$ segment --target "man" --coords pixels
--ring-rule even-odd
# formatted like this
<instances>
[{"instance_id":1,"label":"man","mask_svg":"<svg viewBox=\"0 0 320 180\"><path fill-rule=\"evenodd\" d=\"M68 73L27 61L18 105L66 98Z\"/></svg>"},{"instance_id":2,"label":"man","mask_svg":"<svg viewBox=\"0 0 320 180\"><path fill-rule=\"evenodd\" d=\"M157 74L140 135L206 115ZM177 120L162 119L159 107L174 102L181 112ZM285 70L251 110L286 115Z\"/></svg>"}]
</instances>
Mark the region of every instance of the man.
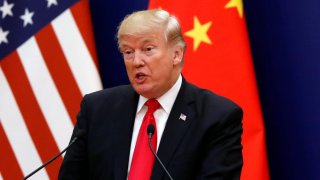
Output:
<instances>
[{"instance_id":1,"label":"man","mask_svg":"<svg viewBox=\"0 0 320 180\"><path fill-rule=\"evenodd\" d=\"M183 58L186 46L177 19L164 10L147 10L134 13L126 17L120 24L117 37L120 50L123 56L127 72L131 85L126 85L104 90L87 95L83 99L73 137L80 130L86 130L86 137L80 139L68 150L60 170L59 179L88 179L141 180L148 179L157 180L169 178L151 153L148 143L147 125L153 124L155 128L155 132L150 140L151 145L154 149L173 179L215 179L228 180L239 179L243 162L241 141L242 127L242 109L232 102L207 90L201 89L189 83L182 77L181 72L183 64Z\"/></svg>"}]
</instances>

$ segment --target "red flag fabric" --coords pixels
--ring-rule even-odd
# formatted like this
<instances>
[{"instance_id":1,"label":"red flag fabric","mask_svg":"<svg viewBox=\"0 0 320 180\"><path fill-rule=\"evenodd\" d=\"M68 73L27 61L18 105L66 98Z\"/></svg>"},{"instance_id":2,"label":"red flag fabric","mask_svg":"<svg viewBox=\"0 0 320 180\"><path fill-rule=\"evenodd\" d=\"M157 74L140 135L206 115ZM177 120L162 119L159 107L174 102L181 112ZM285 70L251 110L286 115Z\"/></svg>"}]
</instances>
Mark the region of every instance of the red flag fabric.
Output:
<instances>
[{"instance_id":1,"label":"red flag fabric","mask_svg":"<svg viewBox=\"0 0 320 180\"><path fill-rule=\"evenodd\" d=\"M88 1L75 2L70 0L62 2L53 0L40 2L5 1L0 6L3 15L0 24L1 31L0 50L0 121L0 159L2 160L0 168L0 179L20 179L25 176L58 153L68 145L76 119L76 115L79 110L79 105L83 95L101 89L100 77L98 73L93 35L89 13L89 6ZM59 157L56 161L34 175L34 179L56 179L63 157ZM49 22L42 26L47 17L52 17Z\"/></svg>"},{"instance_id":2,"label":"red flag fabric","mask_svg":"<svg viewBox=\"0 0 320 180\"><path fill-rule=\"evenodd\" d=\"M265 180L269 179L269 173L267 161L265 139L265 134L261 109L252 59L250 49L242 3L242 0L200 0L196 1L190 0L178 0L174 1L168 0L150 0L149 8L162 8L177 16L182 24L182 29L188 47L185 57L185 63L183 73L187 80L201 87L209 89L219 94L230 98L242 107L244 111L243 127L244 131L242 138L244 160L244 164L241 177L242 180Z\"/></svg>"}]
</instances>

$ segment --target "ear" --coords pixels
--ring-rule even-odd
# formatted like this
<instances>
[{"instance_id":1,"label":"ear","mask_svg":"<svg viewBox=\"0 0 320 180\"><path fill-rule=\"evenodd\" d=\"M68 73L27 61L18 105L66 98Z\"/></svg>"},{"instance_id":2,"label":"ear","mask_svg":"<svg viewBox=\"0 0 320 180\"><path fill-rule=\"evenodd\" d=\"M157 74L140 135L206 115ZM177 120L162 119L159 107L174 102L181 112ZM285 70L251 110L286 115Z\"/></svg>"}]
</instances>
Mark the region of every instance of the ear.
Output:
<instances>
[{"instance_id":1,"label":"ear","mask_svg":"<svg viewBox=\"0 0 320 180\"><path fill-rule=\"evenodd\" d=\"M177 65L181 63L183 56L183 48L180 46L179 45L175 45L173 48L173 65Z\"/></svg>"}]
</instances>

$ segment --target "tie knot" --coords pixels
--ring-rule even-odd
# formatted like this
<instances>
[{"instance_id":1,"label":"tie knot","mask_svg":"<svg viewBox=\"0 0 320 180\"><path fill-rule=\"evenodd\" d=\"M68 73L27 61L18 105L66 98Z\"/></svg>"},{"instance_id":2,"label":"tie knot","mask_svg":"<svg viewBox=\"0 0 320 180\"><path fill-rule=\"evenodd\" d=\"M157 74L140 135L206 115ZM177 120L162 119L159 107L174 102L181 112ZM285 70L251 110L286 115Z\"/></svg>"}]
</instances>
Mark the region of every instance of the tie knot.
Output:
<instances>
[{"instance_id":1,"label":"tie knot","mask_svg":"<svg viewBox=\"0 0 320 180\"><path fill-rule=\"evenodd\" d=\"M148 107L148 111L146 111L153 114L155 110L157 110L160 106L159 102L155 99L149 99L146 103L146 104Z\"/></svg>"}]
</instances>

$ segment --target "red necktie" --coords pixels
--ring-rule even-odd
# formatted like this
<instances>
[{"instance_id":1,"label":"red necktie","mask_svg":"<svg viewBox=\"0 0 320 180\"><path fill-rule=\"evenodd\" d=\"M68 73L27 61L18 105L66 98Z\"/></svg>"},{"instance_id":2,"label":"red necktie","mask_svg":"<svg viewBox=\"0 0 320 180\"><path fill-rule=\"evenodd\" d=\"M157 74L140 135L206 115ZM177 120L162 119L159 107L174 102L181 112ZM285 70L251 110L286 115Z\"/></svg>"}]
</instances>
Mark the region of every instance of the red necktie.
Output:
<instances>
[{"instance_id":1,"label":"red necktie","mask_svg":"<svg viewBox=\"0 0 320 180\"><path fill-rule=\"evenodd\" d=\"M138 136L133 156L129 174L128 179L131 180L149 180L151 175L152 170L155 158L150 149L148 143L148 139L147 128L149 124L153 124L155 128L155 131L153 136L152 137L151 141L153 149L156 150L157 142L157 137L156 124L155 119L153 114L160 106L159 102L157 100L153 99L149 99L146 103L148 107L148 109L143 119L142 125L141 125Z\"/></svg>"}]
</instances>

